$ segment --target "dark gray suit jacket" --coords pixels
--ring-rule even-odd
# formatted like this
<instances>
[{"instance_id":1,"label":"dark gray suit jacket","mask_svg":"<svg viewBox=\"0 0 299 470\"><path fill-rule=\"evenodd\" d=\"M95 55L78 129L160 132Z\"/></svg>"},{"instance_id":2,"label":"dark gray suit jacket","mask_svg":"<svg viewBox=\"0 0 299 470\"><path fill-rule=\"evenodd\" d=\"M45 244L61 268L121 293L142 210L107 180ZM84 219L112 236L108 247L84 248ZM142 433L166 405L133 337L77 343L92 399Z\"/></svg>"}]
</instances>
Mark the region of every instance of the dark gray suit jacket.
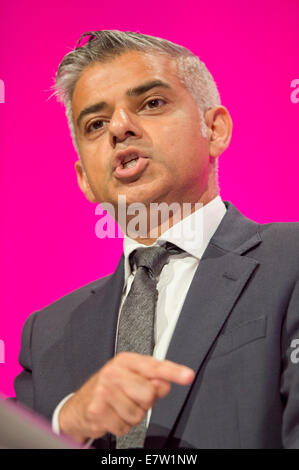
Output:
<instances>
[{"instance_id":1,"label":"dark gray suit jacket","mask_svg":"<svg viewBox=\"0 0 299 470\"><path fill-rule=\"evenodd\" d=\"M299 448L299 365L291 360L291 341L299 338L299 223L283 223L258 224L243 216L230 202L224 201L228 210L211 240L198 266L180 315L165 359L189 366L196 371L196 378L190 386L172 385L171 391L165 398L158 400L153 408L145 444L147 448ZM23 328L20 362L24 369L15 379L16 399L50 420L57 404L68 394L75 391L113 356L118 312L123 287L124 261L123 255L114 274L98 280L66 296L28 318ZM103 438L96 440L95 445L100 448L114 448L114 437L107 433Z\"/></svg>"}]
</instances>

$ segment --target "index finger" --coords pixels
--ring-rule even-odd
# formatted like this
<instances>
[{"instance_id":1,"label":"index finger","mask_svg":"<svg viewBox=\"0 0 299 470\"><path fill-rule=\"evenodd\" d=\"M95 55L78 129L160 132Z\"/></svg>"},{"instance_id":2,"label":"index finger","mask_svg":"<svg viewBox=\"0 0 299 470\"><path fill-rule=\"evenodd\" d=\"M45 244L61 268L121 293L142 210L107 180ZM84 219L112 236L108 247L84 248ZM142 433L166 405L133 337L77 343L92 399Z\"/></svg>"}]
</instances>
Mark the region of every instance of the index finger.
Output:
<instances>
[{"instance_id":1,"label":"index finger","mask_svg":"<svg viewBox=\"0 0 299 470\"><path fill-rule=\"evenodd\" d=\"M167 360L159 360L151 356L138 354L133 352L123 352L118 354L118 360L120 364L141 375L150 379L161 379L183 385L191 383L195 376L194 370L186 366Z\"/></svg>"}]
</instances>

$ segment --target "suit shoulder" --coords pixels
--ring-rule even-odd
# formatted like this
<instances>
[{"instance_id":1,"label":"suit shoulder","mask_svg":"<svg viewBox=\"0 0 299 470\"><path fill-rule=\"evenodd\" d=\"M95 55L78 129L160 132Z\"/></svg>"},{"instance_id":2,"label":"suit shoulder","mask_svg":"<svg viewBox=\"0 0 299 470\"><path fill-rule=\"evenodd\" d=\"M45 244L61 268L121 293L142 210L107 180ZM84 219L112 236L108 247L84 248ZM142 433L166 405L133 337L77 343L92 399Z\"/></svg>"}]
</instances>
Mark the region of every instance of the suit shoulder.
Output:
<instances>
[{"instance_id":1,"label":"suit shoulder","mask_svg":"<svg viewBox=\"0 0 299 470\"><path fill-rule=\"evenodd\" d=\"M261 234L264 239L273 240L277 240L292 241L297 245L299 242L299 222L275 222L271 223L259 224Z\"/></svg>"},{"instance_id":2,"label":"suit shoulder","mask_svg":"<svg viewBox=\"0 0 299 470\"><path fill-rule=\"evenodd\" d=\"M287 264L297 272L299 265L299 222L273 222L275 223L259 224L259 232L263 242L262 246L270 255L274 256L282 262L282 261Z\"/></svg>"},{"instance_id":3,"label":"suit shoulder","mask_svg":"<svg viewBox=\"0 0 299 470\"><path fill-rule=\"evenodd\" d=\"M105 288L106 283L107 283L113 274L110 274L106 276L91 282L67 294L45 307L41 310L34 313L35 318L35 322L44 327L48 327L55 326L55 328L63 327L67 323L72 312L93 293L94 290Z\"/></svg>"}]
</instances>

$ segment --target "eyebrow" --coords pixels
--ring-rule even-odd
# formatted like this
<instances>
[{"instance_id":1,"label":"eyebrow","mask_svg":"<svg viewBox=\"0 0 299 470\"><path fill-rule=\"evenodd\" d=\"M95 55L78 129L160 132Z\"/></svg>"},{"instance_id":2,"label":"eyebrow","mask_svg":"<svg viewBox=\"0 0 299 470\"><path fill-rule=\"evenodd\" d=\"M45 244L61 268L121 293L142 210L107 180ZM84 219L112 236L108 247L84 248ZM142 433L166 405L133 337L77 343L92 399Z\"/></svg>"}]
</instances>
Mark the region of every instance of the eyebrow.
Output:
<instances>
[{"instance_id":1,"label":"eyebrow","mask_svg":"<svg viewBox=\"0 0 299 470\"><path fill-rule=\"evenodd\" d=\"M171 87L169 84L160 80L153 80L140 85L132 89L129 89L126 93L127 96L139 96L152 89L153 88L157 87L161 87L170 89Z\"/></svg>"},{"instance_id":2,"label":"eyebrow","mask_svg":"<svg viewBox=\"0 0 299 470\"><path fill-rule=\"evenodd\" d=\"M171 89L171 86L167 83L160 80L152 80L154 81L149 81L136 87L128 89L126 93L127 97L132 97L139 96L154 88L159 87ZM99 112L103 110L108 107L108 103L104 101L96 103L85 108L81 111L77 120L77 124L79 128L80 123L85 116L94 113Z\"/></svg>"},{"instance_id":3,"label":"eyebrow","mask_svg":"<svg viewBox=\"0 0 299 470\"><path fill-rule=\"evenodd\" d=\"M108 107L108 105L106 102L102 101L103 102L99 102L85 108L81 111L79 116L77 119L77 124L79 128L80 123L85 116L94 113L99 112Z\"/></svg>"}]
</instances>

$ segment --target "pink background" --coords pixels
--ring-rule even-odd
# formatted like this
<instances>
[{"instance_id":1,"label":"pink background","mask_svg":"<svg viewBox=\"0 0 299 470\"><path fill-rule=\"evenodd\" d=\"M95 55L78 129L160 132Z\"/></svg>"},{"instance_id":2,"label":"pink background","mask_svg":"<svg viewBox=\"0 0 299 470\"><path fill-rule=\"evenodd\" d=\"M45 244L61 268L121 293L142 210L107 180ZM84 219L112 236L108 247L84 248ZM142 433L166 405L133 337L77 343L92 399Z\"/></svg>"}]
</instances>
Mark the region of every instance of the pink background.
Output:
<instances>
[{"instance_id":1,"label":"pink background","mask_svg":"<svg viewBox=\"0 0 299 470\"><path fill-rule=\"evenodd\" d=\"M30 313L45 306L73 290L114 270L122 251L122 240L100 240L95 236L96 206L86 201L77 186L74 167L76 155L72 145L63 108L52 98L48 101L53 76L61 59L75 44L80 35L87 30L108 29L132 30L163 37L188 47L206 63L218 85L223 103L230 111L234 125L232 142L229 148L219 159L221 198L231 200L242 213L259 222L299 220L298 195L299 146L298 137L299 105L291 102L291 80L299 78L299 0L263 0L247 2L234 1L168 0L102 2L94 0L83 2L54 0L47 5L38 1L24 1L4 2L0 6L0 77L6 85L5 103L0 105L0 123L1 259L0 337L5 343L5 363L0 365L0 391L14 396L13 379L21 369L18 363L22 325Z\"/></svg>"}]
</instances>

